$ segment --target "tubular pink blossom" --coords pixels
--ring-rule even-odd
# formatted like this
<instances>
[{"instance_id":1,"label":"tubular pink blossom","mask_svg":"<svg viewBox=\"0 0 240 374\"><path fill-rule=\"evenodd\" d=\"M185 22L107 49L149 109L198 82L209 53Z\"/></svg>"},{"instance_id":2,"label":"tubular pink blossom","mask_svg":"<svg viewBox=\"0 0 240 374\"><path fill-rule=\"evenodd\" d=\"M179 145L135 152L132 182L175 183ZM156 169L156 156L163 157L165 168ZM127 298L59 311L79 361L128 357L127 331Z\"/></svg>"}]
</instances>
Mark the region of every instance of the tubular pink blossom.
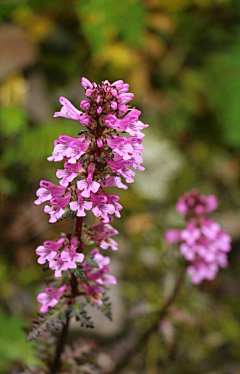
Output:
<instances>
[{"instance_id":1,"label":"tubular pink blossom","mask_svg":"<svg viewBox=\"0 0 240 374\"><path fill-rule=\"evenodd\" d=\"M54 117L63 117L75 120L79 120L80 116L82 112L78 110L72 105L70 101L63 97L59 97L59 102L63 105L60 111L61 112L56 112L54 113Z\"/></svg>"}]
</instances>

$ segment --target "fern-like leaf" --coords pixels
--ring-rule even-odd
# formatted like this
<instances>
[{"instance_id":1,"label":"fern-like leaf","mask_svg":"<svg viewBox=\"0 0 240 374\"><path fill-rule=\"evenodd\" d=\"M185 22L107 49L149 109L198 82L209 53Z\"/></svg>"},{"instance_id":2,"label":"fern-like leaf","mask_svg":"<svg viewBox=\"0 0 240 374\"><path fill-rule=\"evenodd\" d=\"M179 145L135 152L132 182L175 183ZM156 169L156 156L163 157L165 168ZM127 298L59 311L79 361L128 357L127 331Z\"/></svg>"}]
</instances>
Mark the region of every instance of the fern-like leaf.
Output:
<instances>
[{"instance_id":1,"label":"fern-like leaf","mask_svg":"<svg viewBox=\"0 0 240 374\"><path fill-rule=\"evenodd\" d=\"M69 305L69 316L72 317L76 317L76 319L78 322L79 320L82 327L93 328L94 326L90 316L89 316L84 308L85 306L85 304L81 303L79 304L73 304Z\"/></svg>"},{"instance_id":2,"label":"fern-like leaf","mask_svg":"<svg viewBox=\"0 0 240 374\"><path fill-rule=\"evenodd\" d=\"M38 336L40 336L49 332L52 332L59 329L60 326L66 324L67 318L67 316L68 306L65 306L60 309L52 309L50 312L46 313L39 313L39 318L32 321L32 326L29 332L28 331L27 342L28 342L32 340L36 340Z\"/></svg>"},{"instance_id":3,"label":"fern-like leaf","mask_svg":"<svg viewBox=\"0 0 240 374\"><path fill-rule=\"evenodd\" d=\"M113 320L112 317L111 303L109 301L109 297L105 294L107 293L103 293L102 296L103 296L102 301L102 305L100 306L96 304L90 304L93 306L95 306L96 305L99 310L111 321Z\"/></svg>"}]
</instances>

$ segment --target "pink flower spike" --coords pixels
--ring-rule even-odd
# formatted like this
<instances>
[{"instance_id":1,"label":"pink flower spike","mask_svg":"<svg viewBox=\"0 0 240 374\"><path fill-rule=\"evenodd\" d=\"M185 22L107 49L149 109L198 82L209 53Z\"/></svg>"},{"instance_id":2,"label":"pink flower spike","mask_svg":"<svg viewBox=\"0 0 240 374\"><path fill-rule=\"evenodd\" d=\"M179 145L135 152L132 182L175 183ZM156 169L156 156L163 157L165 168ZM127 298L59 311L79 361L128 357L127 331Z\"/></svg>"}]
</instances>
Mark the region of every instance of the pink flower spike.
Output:
<instances>
[{"instance_id":1,"label":"pink flower spike","mask_svg":"<svg viewBox=\"0 0 240 374\"><path fill-rule=\"evenodd\" d=\"M61 112L56 112L54 113L54 117L63 117L75 120L79 120L80 116L80 115L82 112L78 110L72 105L70 101L63 97L59 97L59 102L63 105L60 111Z\"/></svg>"}]
</instances>

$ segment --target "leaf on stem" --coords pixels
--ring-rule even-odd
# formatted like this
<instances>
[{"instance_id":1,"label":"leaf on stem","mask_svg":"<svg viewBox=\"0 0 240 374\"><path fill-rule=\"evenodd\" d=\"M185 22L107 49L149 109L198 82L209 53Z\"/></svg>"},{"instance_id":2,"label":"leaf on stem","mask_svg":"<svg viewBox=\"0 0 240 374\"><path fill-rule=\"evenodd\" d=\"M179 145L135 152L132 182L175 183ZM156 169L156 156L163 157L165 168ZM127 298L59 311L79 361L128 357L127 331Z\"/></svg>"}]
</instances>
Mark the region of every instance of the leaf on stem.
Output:
<instances>
[{"instance_id":1,"label":"leaf on stem","mask_svg":"<svg viewBox=\"0 0 240 374\"><path fill-rule=\"evenodd\" d=\"M98 264L93 260L93 257L88 254L88 255L85 256L85 260L87 264L88 265L92 267L99 268Z\"/></svg>"},{"instance_id":2,"label":"leaf on stem","mask_svg":"<svg viewBox=\"0 0 240 374\"><path fill-rule=\"evenodd\" d=\"M79 278L84 281L85 281L85 274L83 270L82 271L83 267L80 265L78 265L77 268L69 270L71 271L69 272L73 274L78 278Z\"/></svg>"},{"instance_id":3,"label":"leaf on stem","mask_svg":"<svg viewBox=\"0 0 240 374\"><path fill-rule=\"evenodd\" d=\"M98 306L97 304L91 304L92 306L96 305L99 310L101 310L104 315L111 321L113 320L112 317L112 306L110 301L109 303L109 297L105 295L107 294L105 293L101 294L103 295L102 302L102 306Z\"/></svg>"},{"instance_id":4,"label":"leaf on stem","mask_svg":"<svg viewBox=\"0 0 240 374\"><path fill-rule=\"evenodd\" d=\"M68 307L67 305L61 307L61 309L52 309L50 312L46 313L37 313L39 314L39 318L32 321L32 326L30 330L28 331L27 342L31 341L32 340L37 340L37 337L45 334L49 332L52 332L59 329L60 326L66 324Z\"/></svg>"},{"instance_id":5,"label":"leaf on stem","mask_svg":"<svg viewBox=\"0 0 240 374\"><path fill-rule=\"evenodd\" d=\"M73 304L69 305L69 316L72 317L76 317L76 319L78 322L79 320L82 327L93 328L94 326L90 316L89 316L84 308L86 304L81 303L79 304Z\"/></svg>"}]
</instances>

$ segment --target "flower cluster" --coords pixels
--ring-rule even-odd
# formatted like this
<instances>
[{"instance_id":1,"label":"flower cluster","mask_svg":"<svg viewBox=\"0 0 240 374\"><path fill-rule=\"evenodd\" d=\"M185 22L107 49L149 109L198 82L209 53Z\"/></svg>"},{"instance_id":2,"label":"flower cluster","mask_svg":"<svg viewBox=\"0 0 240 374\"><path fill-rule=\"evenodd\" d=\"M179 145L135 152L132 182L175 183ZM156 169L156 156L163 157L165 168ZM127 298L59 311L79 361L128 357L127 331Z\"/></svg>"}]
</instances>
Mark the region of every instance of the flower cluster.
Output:
<instances>
[{"instance_id":1,"label":"flower cluster","mask_svg":"<svg viewBox=\"0 0 240 374\"><path fill-rule=\"evenodd\" d=\"M105 223L109 223L109 215L120 217L121 206L117 195L105 193L102 188L115 186L119 188L128 188L122 182L120 176L124 177L127 183L132 183L135 173L131 168L143 171L144 167L140 164L144 161L140 155L143 151L142 140L144 134L140 131L147 126L137 119L142 112L136 109L130 110L126 104L133 98L133 94L127 93L129 85L120 80L111 84L106 80L100 86L91 83L83 77L82 84L86 91L87 100L83 100L80 105L83 111L79 111L66 99L61 97L59 102L63 105L60 112L55 113L55 117L60 116L80 121L88 129L83 134L75 138L63 134L54 143L54 149L48 161L65 161L63 169L59 169L56 174L60 181L60 187L43 179L40 183L40 187L37 191L37 198L34 204L40 204L49 200L51 204L45 206L44 211L50 215L49 223L53 223L60 219L66 211L73 211L79 217L84 217L86 214L85 210L92 210L93 214ZM128 134L131 136L120 136L118 132ZM120 118L125 114L125 118Z\"/></svg>"},{"instance_id":2,"label":"flower cluster","mask_svg":"<svg viewBox=\"0 0 240 374\"><path fill-rule=\"evenodd\" d=\"M55 241L47 241L36 249L36 253L40 256L38 260L40 264L48 263L49 268L55 271L55 277L61 278L63 272L67 272L80 267L84 273L85 281L78 281L78 288L81 289L81 293L89 297L91 302L101 303L102 286L116 283L115 277L108 275L110 258L102 256L96 247L90 254L98 267L97 272L86 262L83 252L85 247L80 236L85 233L90 239L92 243L103 249L117 250L117 243L111 237L119 233L110 224L113 220L114 216L118 218L122 209L118 195L104 191L109 187L128 188L121 180L122 176L128 184L134 182L135 170L144 171L141 154L143 150L142 141L144 134L142 130L149 126L139 121L140 111L132 108L128 104L134 97L133 93L128 93L129 85L120 80L111 84L106 80L100 85L91 82L85 78L82 78L82 85L85 90L86 99L80 102L81 111L77 109L65 98L60 96L61 110L55 113L53 117L63 117L79 121L86 129L80 131L76 138L66 135L60 135L58 139L54 141L54 148L52 154L47 160L57 162L64 161L63 169L59 168L55 174L60 180L58 185L45 180L40 180L40 188L36 191L37 197L34 203L38 205L49 201L51 205L45 205L44 212L50 215L49 222L54 223L63 218L68 214L77 220L86 216L86 211L91 211L100 221L91 227L81 226L80 235L76 234L72 237L65 236ZM59 290L52 291L48 288L37 300L43 302L42 311L46 311L49 306L56 305L57 295L62 295Z\"/></svg>"},{"instance_id":3,"label":"flower cluster","mask_svg":"<svg viewBox=\"0 0 240 374\"><path fill-rule=\"evenodd\" d=\"M165 239L167 243L179 243L179 248L181 253L190 264L186 270L191 279L192 283L197 284L201 283L204 279L213 280L218 272L219 267L225 268L228 264L227 255L231 248L231 238L225 231L221 229L220 225L208 217L208 214L216 209L218 205L217 198L213 195L207 196L199 194L197 190L193 190L184 193L184 195L180 197L176 206L176 210L180 213L187 222L186 228L182 230L169 230L165 232Z\"/></svg>"},{"instance_id":4,"label":"flower cluster","mask_svg":"<svg viewBox=\"0 0 240 374\"><path fill-rule=\"evenodd\" d=\"M90 303L97 303L100 307L102 304L102 286L107 285L115 285L117 282L115 276L108 274L109 270L110 258L106 256L101 255L98 248L94 248L90 253L91 257L92 257L94 262L97 264L97 268L91 265L86 262L83 263L83 270L85 274L85 281L82 282L82 286L85 292L89 297Z\"/></svg>"},{"instance_id":5,"label":"flower cluster","mask_svg":"<svg viewBox=\"0 0 240 374\"><path fill-rule=\"evenodd\" d=\"M65 271L69 269L73 269L77 268L77 263L82 263L84 259L84 255L81 253L77 253L78 241L76 237L73 237L70 241L67 237L63 237L56 241L45 241L43 245L44 246L40 246L36 249L36 253L40 256L38 260L38 264L44 264L47 260L49 263L49 268L55 271L55 277L62 277L62 271Z\"/></svg>"}]
</instances>

